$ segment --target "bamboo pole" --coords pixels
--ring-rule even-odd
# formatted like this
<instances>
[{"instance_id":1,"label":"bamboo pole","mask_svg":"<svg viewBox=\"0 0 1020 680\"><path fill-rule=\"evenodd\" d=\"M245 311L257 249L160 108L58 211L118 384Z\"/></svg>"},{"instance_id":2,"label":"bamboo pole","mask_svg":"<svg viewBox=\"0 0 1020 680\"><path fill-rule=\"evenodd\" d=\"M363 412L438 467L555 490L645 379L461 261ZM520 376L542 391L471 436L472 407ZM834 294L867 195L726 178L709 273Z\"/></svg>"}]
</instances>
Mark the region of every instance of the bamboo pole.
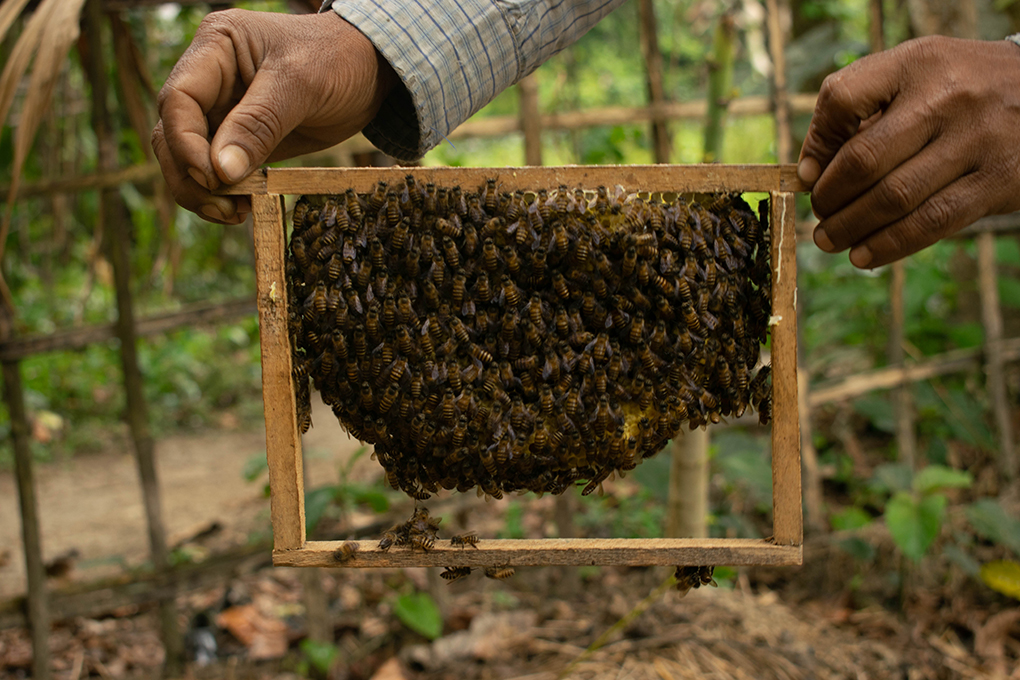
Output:
<instances>
[{"instance_id":1,"label":"bamboo pole","mask_svg":"<svg viewBox=\"0 0 1020 680\"><path fill-rule=\"evenodd\" d=\"M727 12L721 16L713 38L713 50L708 60L709 74L708 108L704 142L704 162L720 162L722 155L724 130L727 111L732 98L733 86L735 23L733 15Z\"/></svg>"},{"instance_id":2,"label":"bamboo pole","mask_svg":"<svg viewBox=\"0 0 1020 680\"><path fill-rule=\"evenodd\" d=\"M671 448L671 459L665 537L672 538L707 538L708 486L708 459L709 435L707 429L699 429L684 432L673 440Z\"/></svg>"},{"instance_id":3,"label":"bamboo pole","mask_svg":"<svg viewBox=\"0 0 1020 680\"><path fill-rule=\"evenodd\" d=\"M661 113L661 105L666 100L663 82L663 61L657 38L657 24L653 0L638 0L637 7L639 22L639 38L646 69L646 86L650 105L657 107L652 117L651 127L654 157L656 163L669 163L671 140L665 118Z\"/></svg>"},{"instance_id":4,"label":"bamboo pole","mask_svg":"<svg viewBox=\"0 0 1020 680\"><path fill-rule=\"evenodd\" d=\"M132 294L131 289L130 234L126 228L131 216L118 191L109 188L100 193L100 218L103 222L113 273L117 307L117 335L120 341L120 355L125 391L127 421L131 435L142 488L143 502L146 516L151 560L157 570L164 570L170 567L165 528L162 518L160 492L154 456L154 443L149 426L148 410L143 381L138 362ZM85 37L88 47L85 57L86 73L92 89L92 121L98 144L99 166L106 171L116 170L118 163L117 142L107 101L108 95L101 26L102 19L100 0L90 0L86 3L85 22ZM159 616L166 659L164 668L169 675L178 674L183 668L183 640L178 626L174 596L170 595L159 602Z\"/></svg>"},{"instance_id":5,"label":"bamboo pole","mask_svg":"<svg viewBox=\"0 0 1020 680\"><path fill-rule=\"evenodd\" d=\"M988 389L992 400L999 439L1000 468L1003 474L1009 480L1015 479L1018 473L1010 406L1005 381L1004 362L1001 347L1003 321L999 301L994 235L986 233L977 236L978 254L979 288L985 337L985 370Z\"/></svg>"},{"instance_id":6,"label":"bamboo pole","mask_svg":"<svg viewBox=\"0 0 1020 680\"><path fill-rule=\"evenodd\" d=\"M539 110L537 77L532 73L520 80L518 84L520 99L519 121L520 127L524 134L525 164L529 166L542 166L542 149L541 138L542 126Z\"/></svg>"},{"instance_id":7,"label":"bamboo pole","mask_svg":"<svg viewBox=\"0 0 1020 680\"><path fill-rule=\"evenodd\" d=\"M22 536L28 586L27 613L33 650L32 677L38 680L47 680L51 677L49 665L50 656L48 643L50 630L49 597L42 554L42 542L29 436L30 429L25 407L19 362L5 360L2 364L3 384L3 398L10 418L12 444L21 518ZM9 338L13 331L13 310L0 301L0 338Z\"/></svg>"}]
</instances>

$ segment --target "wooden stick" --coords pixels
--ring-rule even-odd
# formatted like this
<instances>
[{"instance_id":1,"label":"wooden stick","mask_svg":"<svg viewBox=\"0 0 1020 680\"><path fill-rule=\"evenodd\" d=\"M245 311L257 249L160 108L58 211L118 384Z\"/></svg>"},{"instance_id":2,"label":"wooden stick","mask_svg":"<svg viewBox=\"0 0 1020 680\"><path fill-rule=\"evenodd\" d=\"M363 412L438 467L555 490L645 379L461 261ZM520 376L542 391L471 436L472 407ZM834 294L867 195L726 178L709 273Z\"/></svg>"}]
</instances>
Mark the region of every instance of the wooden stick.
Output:
<instances>
[{"instance_id":1,"label":"wooden stick","mask_svg":"<svg viewBox=\"0 0 1020 680\"><path fill-rule=\"evenodd\" d=\"M988 390L992 399L999 438L999 451L1001 471L1007 479L1014 479L1017 474L1017 460L1014 442L1011 412L1005 380L1004 363L1001 350L1003 320L999 301L997 271L995 259L995 237L988 232L977 236L979 279L979 288L985 337L985 369Z\"/></svg>"},{"instance_id":2,"label":"wooden stick","mask_svg":"<svg viewBox=\"0 0 1020 680\"><path fill-rule=\"evenodd\" d=\"M890 271L890 303L891 307L890 334L888 352L888 361L891 366L902 367L905 359L904 344L906 340L905 331L904 289L906 277L904 261L893 262ZM913 402L911 387L905 380L895 391L895 405L898 460L913 469L916 465L916 444Z\"/></svg>"},{"instance_id":3,"label":"wooden stick","mask_svg":"<svg viewBox=\"0 0 1020 680\"><path fill-rule=\"evenodd\" d=\"M774 539L778 545L802 545L803 536L800 440L797 389L797 325L796 306L797 286L795 208L793 193L775 192L771 195L772 261L773 272L772 283L771 355L772 359L772 447Z\"/></svg>"},{"instance_id":4,"label":"wooden stick","mask_svg":"<svg viewBox=\"0 0 1020 680\"><path fill-rule=\"evenodd\" d=\"M288 304L286 291L283 207L282 197L271 195L253 195L252 199L262 362L263 393L267 440L267 452L271 491L271 515L275 551L296 550L305 544L305 522L303 488L303 468L300 437L297 424L295 394L292 378L292 358L288 330Z\"/></svg>"},{"instance_id":5,"label":"wooden stick","mask_svg":"<svg viewBox=\"0 0 1020 680\"><path fill-rule=\"evenodd\" d=\"M657 32L658 25L656 19L653 0L638 0L637 5L638 16L639 38L646 71L646 88L650 105L654 107L651 120L652 143L655 162L659 164L669 163L671 141L662 106L666 99L663 83L663 57L658 45Z\"/></svg>"},{"instance_id":6,"label":"wooden stick","mask_svg":"<svg viewBox=\"0 0 1020 680\"><path fill-rule=\"evenodd\" d=\"M753 564L784 565L801 564L803 548L799 545L785 546L759 539L580 539L481 540L476 548L450 547L447 541L438 542L433 550L426 552L394 547L385 552L378 549L376 541L360 541L358 550L351 559L340 564L333 555L343 541L308 541L302 550L274 551L274 565L279 566L310 567L372 567L519 566L567 566L596 565L600 566L705 565L749 565Z\"/></svg>"},{"instance_id":7,"label":"wooden stick","mask_svg":"<svg viewBox=\"0 0 1020 680\"><path fill-rule=\"evenodd\" d=\"M140 337L169 332L184 327L222 322L257 313L256 304L254 298L242 298L219 303L203 303L187 306L178 311L136 320L135 335ZM110 323L63 330L51 334L17 337L0 342L0 360L12 361L43 353L79 349L92 344L108 341L116 338L116 324Z\"/></svg>"},{"instance_id":8,"label":"wooden stick","mask_svg":"<svg viewBox=\"0 0 1020 680\"><path fill-rule=\"evenodd\" d=\"M29 435L30 429L26 413L19 363L6 361L2 363L3 383L3 396L10 420L15 472L17 483L23 544L28 585L27 612L33 650L32 677L46 679L51 678L49 666L50 656L48 643L50 630L49 595L42 554L42 541ZM0 313L7 317L0 322L5 329L10 329L8 312L5 305ZM7 335L5 330L0 330L0 334Z\"/></svg>"},{"instance_id":9,"label":"wooden stick","mask_svg":"<svg viewBox=\"0 0 1020 680\"><path fill-rule=\"evenodd\" d=\"M932 357L922 362L902 367L890 367L878 369L819 384L812 389L809 399L812 408L824 403L849 399L877 389L887 389L892 388L906 381L916 382L937 376L979 369L984 348L967 348L947 352ZM1020 338L1011 338L997 343L1004 362L1020 359Z\"/></svg>"},{"instance_id":10,"label":"wooden stick","mask_svg":"<svg viewBox=\"0 0 1020 680\"><path fill-rule=\"evenodd\" d=\"M542 142L541 137L542 129L538 97L538 85L536 75L532 73L521 80L518 84L520 98L519 115L519 124L524 136L524 156L525 164L529 166L542 166Z\"/></svg>"},{"instance_id":11,"label":"wooden stick","mask_svg":"<svg viewBox=\"0 0 1020 680\"><path fill-rule=\"evenodd\" d=\"M231 187L225 187L216 193L223 195L261 194L317 194L342 192L349 188L362 193L372 190L378 181L401 182L409 173L422 183L430 181L447 186L459 185L473 189L484 185L488 178L497 178L501 191L554 188L562 184L594 190L599 184L611 187L618 184L631 191L700 192L779 191L802 191L806 189L797 177L795 165L743 165L693 164L689 165L650 165L471 168L451 167L331 168L270 168L265 171L264 189L259 174Z\"/></svg>"}]
</instances>

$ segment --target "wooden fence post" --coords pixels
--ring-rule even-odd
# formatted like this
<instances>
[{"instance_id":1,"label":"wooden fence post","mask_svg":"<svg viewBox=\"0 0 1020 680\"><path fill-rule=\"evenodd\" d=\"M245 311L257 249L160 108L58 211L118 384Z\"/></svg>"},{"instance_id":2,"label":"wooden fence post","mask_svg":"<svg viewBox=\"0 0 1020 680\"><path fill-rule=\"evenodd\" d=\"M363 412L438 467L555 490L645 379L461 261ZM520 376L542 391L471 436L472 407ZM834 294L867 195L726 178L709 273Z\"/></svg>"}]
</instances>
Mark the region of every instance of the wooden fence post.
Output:
<instances>
[{"instance_id":1,"label":"wooden fence post","mask_svg":"<svg viewBox=\"0 0 1020 680\"><path fill-rule=\"evenodd\" d=\"M126 401L126 419L131 433L141 485L149 539L150 555L155 569L162 571L169 568L169 554L161 511L160 492L154 457L154 444L150 429L143 381L138 362L131 283L129 211L118 191L112 188L101 192L99 216L105 232L105 239L113 271L118 315L117 325ZM84 60L86 74L92 89L92 123L96 134L100 169L107 171L117 170L118 150L111 117L107 104L107 86L102 35L102 8L99 0L89 0L86 4L84 37L88 48ZM160 600L159 610L166 672L172 676L183 669L183 640L178 626L174 592L172 588L170 594Z\"/></svg>"},{"instance_id":2,"label":"wooden fence post","mask_svg":"<svg viewBox=\"0 0 1020 680\"><path fill-rule=\"evenodd\" d=\"M656 163L668 163L670 158L671 141L666 121L662 109L666 100L663 82L662 56L657 39L657 25L654 8L653 0L637 0L639 20L639 38L646 68L646 84L651 110L651 125L654 159Z\"/></svg>"},{"instance_id":3,"label":"wooden fence post","mask_svg":"<svg viewBox=\"0 0 1020 680\"><path fill-rule=\"evenodd\" d=\"M979 286L984 331L985 367L988 388L993 404L999 438L999 451L1001 470L1005 477L1012 481L1018 473L1010 406L1006 389L1002 348L1002 315L999 303L994 235L985 232L977 237L978 252Z\"/></svg>"},{"instance_id":4,"label":"wooden fence post","mask_svg":"<svg viewBox=\"0 0 1020 680\"><path fill-rule=\"evenodd\" d=\"M50 627L49 597L43 560L37 498L35 492L32 458L29 437L30 428L25 408L19 361L2 361L3 396L11 424L11 435L22 527L22 538L26 568L27 584L28 620L33 648L32 677L38 680L47 680L51 677L49 663L50 657L48 644ZM8 339L12 334L13 310L0 300L0 339Z\"/></svg>"},{"instance_id":5,"label":"wooden fence post","mask_svg":"<svg viewBox=\"0 0 1020 680\"><path fill-rule=\"evenodd\" d=\"M525 166L538 166L542 165L541 125L538 96L538 85L536 76L533 72L518 82L520 101L520 125L524 135L525 159Z\"/></svg>"}]
</instances>

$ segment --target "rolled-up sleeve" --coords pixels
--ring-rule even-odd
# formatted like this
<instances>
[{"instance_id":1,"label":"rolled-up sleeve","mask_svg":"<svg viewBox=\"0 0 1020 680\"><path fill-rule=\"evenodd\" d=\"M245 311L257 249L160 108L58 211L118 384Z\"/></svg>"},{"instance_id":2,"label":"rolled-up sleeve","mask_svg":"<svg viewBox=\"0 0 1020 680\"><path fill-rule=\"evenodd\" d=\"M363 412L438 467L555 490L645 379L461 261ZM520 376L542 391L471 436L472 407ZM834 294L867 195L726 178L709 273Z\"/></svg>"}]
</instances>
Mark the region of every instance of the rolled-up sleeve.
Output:
<instances>
[{"instance_id":1,"label":"rolled-up sleeve","mask_svg":"<svg viewBox=\"0 0 1020 680\"><path fill-rule=\"evenodd\" d=\"M323 8L330 8L368 37L396 72L405 87L395 88L371 123L363 130L366 137L383 151L399 159L416 159L438 144L452 130L512 84L533 71L547 59L584 35L593 25L626 0L331 0L327 0Z\"/></svg>"}]
</instances>

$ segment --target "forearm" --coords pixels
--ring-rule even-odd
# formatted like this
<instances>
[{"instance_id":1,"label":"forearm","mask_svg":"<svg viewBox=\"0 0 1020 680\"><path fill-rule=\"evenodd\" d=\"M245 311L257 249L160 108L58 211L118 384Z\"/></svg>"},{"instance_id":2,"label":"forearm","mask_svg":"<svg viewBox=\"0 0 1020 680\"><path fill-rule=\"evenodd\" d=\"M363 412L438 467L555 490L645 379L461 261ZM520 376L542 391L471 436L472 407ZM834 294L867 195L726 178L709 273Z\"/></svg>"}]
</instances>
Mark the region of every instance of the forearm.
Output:
<instances>
[{"instance_id":1,"label":"forearm","mask_svg":"<svg viewBox=\"0 0 1020 680\"><path fill-rule=\"evenodd\" d=\"M500 93L580 37L624 0L446 0L435 2L416 0L327 0L326 4L367 36L396 72L404 87L395 87L374 120L363 130L369 139L387 153L403 159L417 158L440 143L443 137Z\"/></svg>"}]
</instances>

